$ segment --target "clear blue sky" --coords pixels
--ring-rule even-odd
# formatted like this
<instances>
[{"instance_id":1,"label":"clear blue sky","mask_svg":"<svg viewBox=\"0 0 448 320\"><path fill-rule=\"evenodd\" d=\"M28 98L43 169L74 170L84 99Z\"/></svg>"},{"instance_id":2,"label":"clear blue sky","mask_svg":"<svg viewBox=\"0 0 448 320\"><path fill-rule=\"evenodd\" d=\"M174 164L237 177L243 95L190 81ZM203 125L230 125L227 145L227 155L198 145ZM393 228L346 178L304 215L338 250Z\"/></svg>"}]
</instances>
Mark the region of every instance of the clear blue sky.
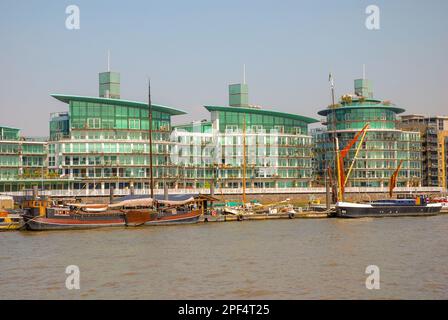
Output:
<instances>
[{"instance_id":1,"label":"clear blue sky","mask_svg":"<svg viewBox=\"0 0 448 320\"><path fill-rule=\"evenodd\" d=\"M448 105L444 97L448 89L448 18L448 0L415 1L411 0L365 1L361 0L333 1L265 1L261 0L191 1L40 1L0 0L0 89L0 124L22 128L25 135L48 135L48 121L50 112L67 110L66 105L50 97L50 92L98 96L98 72L105 71L107 50L111 50L111 70L121 72L122 99L147 101L146 77L151 76L153 102L185 109L190 115L178 117L177 122L208 118L208 114L202 106L208 104L227 104L227 84L242 81L242 65L246 64L250 102L268 108L315 117L317 111L329 104L328 73L333 71L338 96L353 91L353 80L362 76L362 65L366 63L367 77L373 81L375 96L381 99L388 99L414 113L448 114ZM80 30L73 31L65 29L65 7L71 4L79 5L81 16ZM371 3L380 7L381 30L371 31L365 27L365 9Z\"/></svg>"}]
</instances>

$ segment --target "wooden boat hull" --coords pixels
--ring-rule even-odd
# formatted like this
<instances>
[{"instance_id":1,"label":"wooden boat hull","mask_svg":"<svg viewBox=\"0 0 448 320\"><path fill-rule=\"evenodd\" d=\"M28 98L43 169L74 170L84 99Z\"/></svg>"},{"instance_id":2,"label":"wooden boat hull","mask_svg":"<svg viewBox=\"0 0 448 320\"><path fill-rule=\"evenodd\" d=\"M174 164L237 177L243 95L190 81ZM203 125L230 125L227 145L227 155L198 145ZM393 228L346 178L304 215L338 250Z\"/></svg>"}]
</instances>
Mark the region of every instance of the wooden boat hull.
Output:
<instances>
[{"instance_id":1,"label":"wooden boat hull","mask_svg":"<svg viewBox=\"0 0 448 320\"><path fill-rule=\"evenodd\" d=\"M65 218L57 217L59 218L36 217L27 220L25 223L27 229L36 231L53 230L89 229L92 229L108 227L120 227L145 225L146 226L161 225L190 224L197 223L202 213L200 210L196 210L189 212L170 215L158 215L153 213L155 212L147 211L143 216L143 213L132 212L134 214L123 214L123 216L118 216L110 217L104 216L97 219L82 219L70 217Z\"/></svg>"},{"instance_id":2,"label":"wooden boat hull","mask_svg":"<svg viewBox=\"0 0 448 320\"><path fill-rule=\"evenodd\" d=\"M199 222L199 218L200 218L202 214L201 210L193 210L193 211L185 213L176 214L170 215L159 215L152 220L145 223L145 225L149 226L160 225L164 225L187 224L193 224Z\"/></svg>"},{"instance_id":3,"label":"wooden boat hull","mask_svg":"<svg viewBox=\"0 0 448 320\"><path fill-rule=\"evenodd\" d=\"M70 218L63 218L65 219L58 218L56 219L52 218L38 217L25 221L27 230L39 231L48 230L59 230L82 229L91 229L107 227L123 227L126 225L125 220L121 218L99 220L82 220Z\"/></svg>"}]
</instances>

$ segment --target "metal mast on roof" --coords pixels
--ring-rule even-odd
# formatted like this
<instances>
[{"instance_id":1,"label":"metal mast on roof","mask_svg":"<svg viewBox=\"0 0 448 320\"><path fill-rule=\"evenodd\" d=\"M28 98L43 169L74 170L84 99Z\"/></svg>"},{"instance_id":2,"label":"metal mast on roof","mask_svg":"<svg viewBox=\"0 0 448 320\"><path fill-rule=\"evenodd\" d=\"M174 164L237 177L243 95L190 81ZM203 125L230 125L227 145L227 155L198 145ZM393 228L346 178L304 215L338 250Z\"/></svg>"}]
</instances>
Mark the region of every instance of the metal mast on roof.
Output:
<instances>
[{"instance_id":1,"label":"metal mast on roof","mask_svg":"<svg viewBox=\"0 0 448 320\"><path fill-rule=\"evenodd\" d=\"M246 66L247 65L243 64L243 84L246 84Z\"/></svg>"}]
</instances>

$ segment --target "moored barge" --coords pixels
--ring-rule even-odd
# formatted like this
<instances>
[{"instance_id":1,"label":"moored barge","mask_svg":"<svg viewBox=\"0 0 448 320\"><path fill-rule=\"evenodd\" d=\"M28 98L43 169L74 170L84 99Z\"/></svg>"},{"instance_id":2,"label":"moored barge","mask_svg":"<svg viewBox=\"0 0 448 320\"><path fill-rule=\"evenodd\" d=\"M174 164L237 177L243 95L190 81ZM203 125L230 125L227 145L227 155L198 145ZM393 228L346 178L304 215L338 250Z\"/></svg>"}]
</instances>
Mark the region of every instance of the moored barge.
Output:
<instances>
[{"instance_id":1,"label":"moored barge","mask_svg":"<svg viewBox=\"0 0 448 320\"><path fill-rule=\"evenodd\" d=\"M71 203L61 205L57 205L47 199L40 199L26 200L21 204L24 211L25 229L38 231L47 230L90 229L105 227L123 227L149 225L159 225L178 224L197 223L202 215L207 211L207 202L216 200L215 198L202 195L197 196L192 196L182 200L157 200L146 197L142 198L125 199L113 204L93 204Z\"/></svg>"},{"instance_id":2,"label":"moored barge","mask_svg":"<svg viewBox=\"0 0 448 320\"><path fill-rule=\"evenodd\" d=\"M17 212L12 210L6 210L0 209L0 231L4 231L17 230L23 227L24 225L24 220L21 215Z\"/></svg>"},{"instance_id":3,"label":"moored barge","mask_svg":"<svg viewBox=\"0 0 448 320\"><path fill-rule=\"evenodd\" d=\"M433 216L439 214L442 208L441 203L428 203L420 198L415 199L401 199L379 200L368 203L361 203L339 202L336 205L336 211L335 216L343 218L381 217L392 217L415 216Z\"/></svg>"},{"instance_id":4,"label":"moored barge","mask_svg":"<svg viewBox=\"0 0 448 320\"><path fill-rule=\"evenodd\" d=\"M88 205L78 204L70 204L57 206L47 199L35 199L31 200L25 200L22 205L25 212L23 216L25 221L25 225L28 230L34 230L38 231L45 230L89 229L104 227L122 227L126 225L125 214L118 210L106 210L96 211L97 205L93 205L94 211L90 211Z\"/></svg>"}]
</instances>

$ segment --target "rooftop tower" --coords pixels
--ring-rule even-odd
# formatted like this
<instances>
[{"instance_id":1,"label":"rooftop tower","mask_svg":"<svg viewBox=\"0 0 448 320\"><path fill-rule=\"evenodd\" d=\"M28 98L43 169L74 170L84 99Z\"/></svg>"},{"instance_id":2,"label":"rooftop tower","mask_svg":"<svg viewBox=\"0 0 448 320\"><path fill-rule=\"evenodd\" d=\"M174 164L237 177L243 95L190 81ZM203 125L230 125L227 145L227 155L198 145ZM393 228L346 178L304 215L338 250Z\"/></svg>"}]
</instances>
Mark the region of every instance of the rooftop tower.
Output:
<instances>
[{"instance_id":1,"label":"rooftop tower","mask_svg":"<svg viewBox=\"0 0 448 320\"><path fill-rule=\"evenodd\" d=\"M110 71L110 55L108 51L108 61L107 72L103 72L99 73L99 96L105 98L120 99L120 73Z\"/></svg>"},{"instance_id":2,"label":"rooftop tower","mask_svg":"<svg viewBox=\"0 0 448 320\"><path fill-rule=\"evenodd\" d=\"M248 86L246 83L245 69L245 65L244 64L243 79L243 83L237 84L230 84L229 87L229 105L235 107L245 107L245 108L249 107L248 94Z\"/></svg>"},{"instance_id":3,"label":"rooftop tower","mask_svg":"<svg viewBox=\"0 0 448 320\"><path fill-rule=\"evenodd\" d=\"M373 90L372 83L370 80L366 79L362 78L364 79L357 79L354 81L355 93L357 96L361 96L369 99L373 98Z\"/></svg>"},{"instance_id":4,"label":"rooftop tower","mask_svg":"<svg viewBox=\"0 0 448 320\"><path fill-rule=\"evenodd\" d=\"M357 79L354 81L355 93L358 96L371 99L373 98L373 90L372 83L370 80L366 79L365 65L363 65L363 72L362 79Z\"/></svg>"}]
</instances>

